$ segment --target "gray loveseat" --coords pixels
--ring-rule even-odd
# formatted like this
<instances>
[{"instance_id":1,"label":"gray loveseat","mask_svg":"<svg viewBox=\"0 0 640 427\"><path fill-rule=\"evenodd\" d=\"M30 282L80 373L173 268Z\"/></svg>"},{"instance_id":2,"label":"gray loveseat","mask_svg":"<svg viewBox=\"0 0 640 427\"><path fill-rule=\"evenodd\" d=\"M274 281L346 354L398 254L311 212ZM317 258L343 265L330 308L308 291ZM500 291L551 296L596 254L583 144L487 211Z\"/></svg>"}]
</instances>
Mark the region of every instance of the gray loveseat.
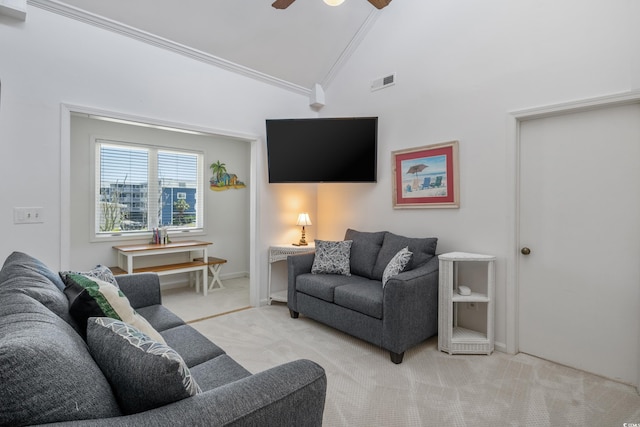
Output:
<instances>
[{"instance_id":1,"label":"gray loveseat","mask_svg":"<svg viewBox=\"0 0 640 427\"><path fill-rule=\"evenodd\" d=\"M146 319L181 357L201 390L199 394L141 412L125 415L114 393L115 387L109 382L92 356L93 349L84 341L78 325L69 314L67 298L63 292L64 284L59 275L51 271L39 261L23 253L15 252L6 259L0 274L0 426L14 426L53 423L72 426L315 426L321 425L326 389L326 377L323 368L308 360L293 361L253 375L233 360L220 348L161 305L159 281L155 274L143 274L117 277L117 284L138 313ZM125 369L133 362L116 352L111 365ZM137 396L162 391L163 385L157 384ZM112 321L104 317L95 320Z\"/></svg>"},{"instance_id":2,"label":"gray loveseat","mask_svg":"<svg viewBox=\"0 0 640 427\"><path fill-rule=\"evenodd\" d=\"M316 254L301 254L288 257L288 305L292 319L301 314L388 350L392 361L397 364L401 363L406 350L437 333L438 281L438 260L436 254L437 238L408 238L388 232L363 232L347 229L344 241L352 241L349 256L349 274L313 274L312 270ZM406 246L413 254L402 272L388 279L383 288L382 281L384 271L396 254Z\"/></svg>"}]
</instances>

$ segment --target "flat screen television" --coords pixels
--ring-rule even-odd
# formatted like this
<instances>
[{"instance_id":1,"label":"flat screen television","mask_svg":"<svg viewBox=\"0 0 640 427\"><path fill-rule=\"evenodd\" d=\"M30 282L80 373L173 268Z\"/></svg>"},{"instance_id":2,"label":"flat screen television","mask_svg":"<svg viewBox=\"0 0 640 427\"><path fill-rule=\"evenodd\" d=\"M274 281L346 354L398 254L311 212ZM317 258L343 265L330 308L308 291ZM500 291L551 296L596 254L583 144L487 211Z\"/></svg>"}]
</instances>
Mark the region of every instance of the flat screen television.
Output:
<instances>
[{"instance_id":1,"label":"flat screen television","mask_svg":"<svg viewBox=\"0 0 640 427\"><path fill-rule=\"evenodd\" d=\"M266 120L269 183L369 183L377 181L377 117L352 117L348 118L280 119Z\"/></svg>"}]
</instances>

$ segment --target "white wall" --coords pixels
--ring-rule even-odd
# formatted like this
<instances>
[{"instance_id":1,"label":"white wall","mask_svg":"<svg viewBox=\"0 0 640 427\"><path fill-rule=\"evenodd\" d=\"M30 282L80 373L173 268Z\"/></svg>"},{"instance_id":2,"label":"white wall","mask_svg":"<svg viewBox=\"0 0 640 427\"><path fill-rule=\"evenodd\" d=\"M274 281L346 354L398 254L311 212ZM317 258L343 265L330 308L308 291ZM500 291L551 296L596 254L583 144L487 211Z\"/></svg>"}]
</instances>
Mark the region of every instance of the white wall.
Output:
<instances>
[{"instance_id":1,"label":"white wall","mask_svg":"<svg viewBox=\"0 0 640 427\"><path fill-rule=\"evenodd\" d=\"M61 104L65 103L204 128L225 130L261 137L257 152L257 186L259 230L255 243L262 299L266 298L267 249L270 242L281 241L296 231L295 220L280 221L280 202L287 199L287 188L266 185L266 152L264 144L265 118L298 117L316 115L308 106L308 98L132 39L118 34L51 13L29 5L26 23L0 15L0 140L3 165L0 169L0 225L0 256L2 260L16 249L37 257L54 269L62 268L60 248L61 236ZM13 206L39 206L44 208L45 223L32 225L13 225ZM303 195L292 195L306 210L315 213L315 187L311 186Z\"/></svg>"},{"instance_id":2,"label":"white wall","mask_svg":"<svg viewBox=\"0 0 640 427\"><path fill-rule=\"evenodd\" d=\"M319 226L317 231L321 238L341 238L347 227L371 231L383 229L414 236L435 236L439 238L438 252L457 250L493 254L498 257L497 274L496 341L504 346L507 331L506 272L513 211L511 148L514 141L508 127L508 112L516 110L640 89L640 28L637 24L640 8L636 1L532 0L490 0L479 2L471 0L404 0L393 2L382 11L374 27L349 61L326 90L327 105L321 112L321 116L379 116L379 182L375 185L318 185ZM390 151L442 142L460 140L461 208L456 209L393 210ZM397 73L396 85L376 92L369 92L370 81L393 72Z\"/></svg>"}]
</instances>

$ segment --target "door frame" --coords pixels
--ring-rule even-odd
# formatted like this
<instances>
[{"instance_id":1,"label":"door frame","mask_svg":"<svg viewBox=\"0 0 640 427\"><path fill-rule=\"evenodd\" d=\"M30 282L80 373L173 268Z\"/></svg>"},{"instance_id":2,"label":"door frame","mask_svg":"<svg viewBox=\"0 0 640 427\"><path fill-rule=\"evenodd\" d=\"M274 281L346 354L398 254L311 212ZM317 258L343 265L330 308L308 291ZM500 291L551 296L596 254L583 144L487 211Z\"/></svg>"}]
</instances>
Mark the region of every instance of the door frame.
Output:
<instances>
[{"instance_id":1,"label":"door frame","mask_svg":"<svg viewBox=\"0 0 640 427\"><path fill-rule=\"evenodd\" d=\"M640 104L640 90L592 98L509 112L507 120L507 134L508 140L506 152L508 161L507 175L513 179L507 181L508 206L510 206L507 217L508 231L507 236L508 240L507 244L506 299L506 344L504 349L507 353L514 354L519 353L519 284L520 212L520 186L521 124L525 121L604 108L636 104ZM640 373L637 386L640 392ZM640 359L637 364L640 368Z\"/></svg>"}]
</instances>

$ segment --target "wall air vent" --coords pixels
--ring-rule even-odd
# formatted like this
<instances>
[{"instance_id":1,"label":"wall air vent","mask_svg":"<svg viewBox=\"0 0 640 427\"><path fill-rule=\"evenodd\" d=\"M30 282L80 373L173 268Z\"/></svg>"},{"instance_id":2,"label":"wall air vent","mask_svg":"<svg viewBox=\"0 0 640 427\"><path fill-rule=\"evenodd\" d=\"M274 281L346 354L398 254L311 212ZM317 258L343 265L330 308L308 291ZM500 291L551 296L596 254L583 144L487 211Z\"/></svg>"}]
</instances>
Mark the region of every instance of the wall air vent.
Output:
<instances>
[{"instance_id":1,"label":"wall air vent","mask_svg":"<svg viewBox=\"0 0 640 427\"><path fill-rule=\"evenodd\" d=\"M394 85L396 80L396 73L394 73L375 80L374 79L371 83L371 91L375 91Z\"/></svg>"}]
</instances>

